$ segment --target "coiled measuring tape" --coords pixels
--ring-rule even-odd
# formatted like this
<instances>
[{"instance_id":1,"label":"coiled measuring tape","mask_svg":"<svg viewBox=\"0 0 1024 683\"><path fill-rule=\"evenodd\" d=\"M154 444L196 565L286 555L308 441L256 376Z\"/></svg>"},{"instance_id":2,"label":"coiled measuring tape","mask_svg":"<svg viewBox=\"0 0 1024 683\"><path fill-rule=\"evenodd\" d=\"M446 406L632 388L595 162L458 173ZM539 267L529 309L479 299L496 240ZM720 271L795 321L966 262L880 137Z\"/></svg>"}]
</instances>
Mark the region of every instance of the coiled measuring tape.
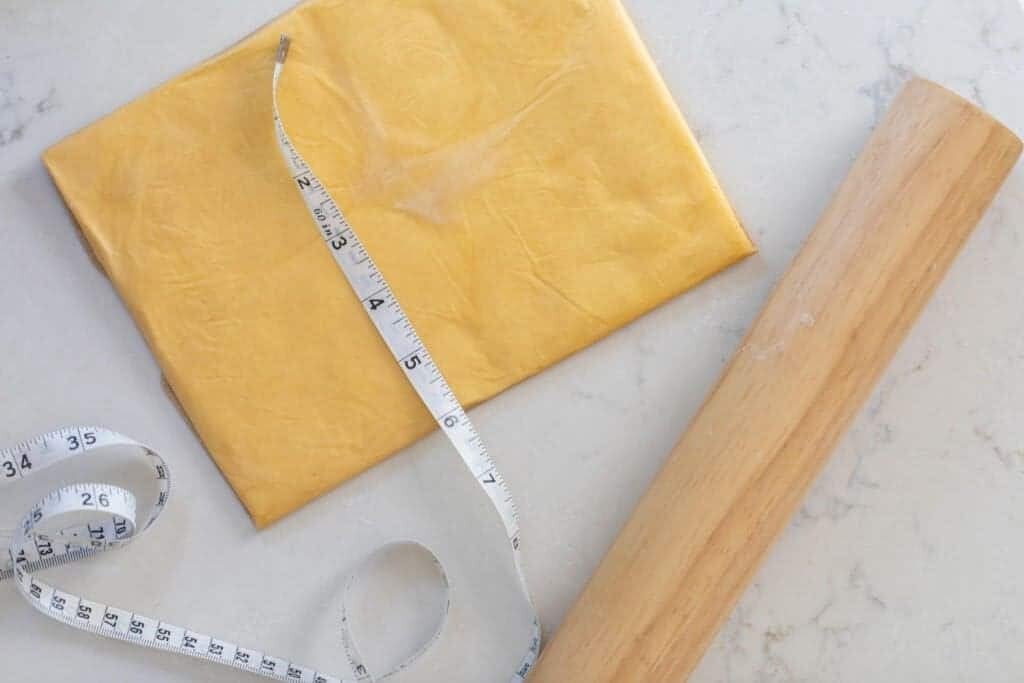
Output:
<instances>
[{"instance_id":1,"label":"coiled measuring tape","mask_svg":"<svg viewBox=\"0 0 1024 683\"><path fill-rule=\"evenodd\" d=\"M149 464L158 494L142 525L138 523L136 496L126 488L104 483L78 483L57 488L31 507L13 533L6 562L0 564L0 583L12 580L31 605L47 616L78 629L138 645L208 660L275 680L309 683L348 683L381 680L408 668L440 635L444 620L425 645L408 659L379 677L371 674L357 648L342 600L342 644L355 677L330 676L313 668L161 620L68 593L35 577L37 571L81 560L104 551L125 546L153 524L165 508L170 494L170 472L164 460L151 448L116 432L100 427L73 427L46 434L0 451L0 487L11 484L64 461L112 449L124 449ZM533 614L531 641L509 683L523 683L540 653L541 628L521 566L519 517L509 488L469 418L405 314L384 277L331 196L295 148L284 129L277 102L277 88L288 52L289 38L282 36L277 52L272 80L273 118L278 145L295 182L326 245L401 369L492 503L503 524L522 593ZM88 513L90 522L60 526L61 518ZM447 580L442 567L441 574L447 590ZM379 548L378 553L399 544ZM351 576L343 592L352 585Z\"/></svg>"}]
</instances>

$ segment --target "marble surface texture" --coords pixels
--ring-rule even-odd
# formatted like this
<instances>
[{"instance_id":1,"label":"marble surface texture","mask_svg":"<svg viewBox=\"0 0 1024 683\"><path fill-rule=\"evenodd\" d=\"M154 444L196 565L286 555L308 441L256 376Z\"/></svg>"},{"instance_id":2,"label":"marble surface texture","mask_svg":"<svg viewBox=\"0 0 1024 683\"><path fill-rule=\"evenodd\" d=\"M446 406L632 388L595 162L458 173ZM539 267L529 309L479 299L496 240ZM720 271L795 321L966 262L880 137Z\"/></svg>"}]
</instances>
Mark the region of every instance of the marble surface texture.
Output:
<instances>
[{"instance_id":1,"label":"marble surface texture","mask_svg":"<svg viewBox=\"0 0 1024 683\"><path fill-rule=\"evenodd\" d=\"M38 160L43 148L238 39L290 5L292 0L110 2L4 0L0 16L0 444L70 423L100 423L132 434L165 452L177 477L176 495L161 523L128 551L53 573L61 586L343 673L337 633L339 579L382 541L408 535L428 541L446 557L455 587L455 608L440 646L400 681L503 681L518 659L525 619L485 505L443 441L435 435L261 534L257 532L160 386L159 371L113 289L84 254L64 206ZM1024 132L1024 16L1016 0L747 0L624 0L735 207L762 250L758 255L543 374L475 410L474 417L516 492L523 512L526 569L547 632L554 630L695 410L899 86L913 72L938 80L983 105L1018 132ZM1018 167L692 677L696 683L814 681L1018 681L1024 679L1024 420L1024 313L1019 296L1024 254L1024 169ZM243 681L245 675L76 633L33 612L8 585L0 585L0 652L5 680ZM420 579L404 590L375 578L369 590L387 591L397 616L369 620L374 657L387 658L429 630L437 589L408 557L381 576ZM25 503L45 491L5 491L0 496L0 526L10 526Z\"/></svg>"}]
</instances>

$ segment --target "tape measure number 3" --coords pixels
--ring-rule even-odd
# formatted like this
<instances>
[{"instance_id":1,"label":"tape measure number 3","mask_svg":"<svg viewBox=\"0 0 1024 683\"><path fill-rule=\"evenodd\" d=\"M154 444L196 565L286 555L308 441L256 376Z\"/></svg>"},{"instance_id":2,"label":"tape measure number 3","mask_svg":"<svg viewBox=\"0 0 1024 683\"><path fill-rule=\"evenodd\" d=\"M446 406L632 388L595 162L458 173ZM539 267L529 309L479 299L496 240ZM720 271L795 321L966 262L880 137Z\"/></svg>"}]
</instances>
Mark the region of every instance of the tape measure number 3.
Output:
<instances>
[{"instance_id":1,"label":"tape measure number 3","mask_svg":"<svg viewBox=\"0 0 1024 683\"><path fill-rule=\"evenodd\" d=\"M121 449L148 463L157 490L155 501L140 525L134 493L121 487L103 483L76 483L53 490L29 509L16 528L8 548L9 556L0 566L0 582L13 581L26 600L41 613L74 628L138 645L215 662L275 680L311 683L349 683L381 680L408 668L439 636L444 623L418 652L389 671L376 676L368 670L353 638L342 595L342 645L353 673L347 677L333 676L300 664L171 623L68 593L37 578L34 573L126 545L152 526L166 506L170 492L170 472L164 460L152 448L120 434L100 427L73 427L46 434L0 452L0 487L8 486L59 463L110 449ZM510 679L511 683L523 683L537 658L542 633L521 566L519 521L511 493L475 428L374 262L332 197L289 140L278 109L277 90L289 49L289 38L282 36L275 60L272 83L274 129L281 153L325 244L395 360L490 501L502 521L522 594L534 614L528 648ZM89 515L87 523L69 521L85 513ZM353 585L351 576L343 593Z\"/></svg>"}]
</instances>

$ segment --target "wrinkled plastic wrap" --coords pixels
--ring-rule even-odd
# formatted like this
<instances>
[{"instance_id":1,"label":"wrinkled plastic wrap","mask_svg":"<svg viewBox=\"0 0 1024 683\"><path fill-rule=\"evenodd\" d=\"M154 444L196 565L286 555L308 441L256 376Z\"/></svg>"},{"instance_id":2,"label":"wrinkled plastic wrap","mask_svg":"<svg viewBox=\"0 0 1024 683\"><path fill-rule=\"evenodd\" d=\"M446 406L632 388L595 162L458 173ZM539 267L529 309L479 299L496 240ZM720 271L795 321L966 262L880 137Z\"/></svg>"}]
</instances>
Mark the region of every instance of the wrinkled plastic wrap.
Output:
<instances>
[{"instance_id":1,"label":"wrinkled plastic wrap","mask_svg":"<svg viewBox=\"0 0 1024 683\"><path fill-rule=\"evenodd\" d=\"M282 113L294 141L355 226L460 399L472 406L549 366L753 251L618 0L379 0L372 2L313 0L281 17L237 45L49 149L44 160L96 256L130 309L201 439L259 526L270 523L433 430L434 423L390 355L327 252L278 153L271 118L271 72L279 33L293 36L287 72L280 89Z\"/></svg>"}]
</instances>

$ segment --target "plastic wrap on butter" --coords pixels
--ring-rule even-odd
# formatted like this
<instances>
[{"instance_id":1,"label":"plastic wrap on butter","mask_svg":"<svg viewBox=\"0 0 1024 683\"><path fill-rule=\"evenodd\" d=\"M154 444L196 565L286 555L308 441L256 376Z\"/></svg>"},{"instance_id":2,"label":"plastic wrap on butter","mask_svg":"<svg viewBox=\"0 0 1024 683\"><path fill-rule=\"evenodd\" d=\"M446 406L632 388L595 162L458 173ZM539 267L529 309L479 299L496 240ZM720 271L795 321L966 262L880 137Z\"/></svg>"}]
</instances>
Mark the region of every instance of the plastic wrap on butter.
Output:
<instances>
[{"instance_id":1,"label":"plastic wrap on butter","mask_svg":"<svg viewBox=\"0 0 1024 683\"><path fill-rule=\"evenodd\" d=\"M289 79L280 87L281 107L294 141L353 223L462 402L472 406L549 366L752 252L752 247L618 0L392 0L337 2L313 0L284 15L239 44L50 148L43 158L95 255L128 306L195 429L258 526L268 524L430 432L434 425L326 251L277 152L272 123L269 82L279 33L293 36Z\"/></svg>"}]
</instances>

